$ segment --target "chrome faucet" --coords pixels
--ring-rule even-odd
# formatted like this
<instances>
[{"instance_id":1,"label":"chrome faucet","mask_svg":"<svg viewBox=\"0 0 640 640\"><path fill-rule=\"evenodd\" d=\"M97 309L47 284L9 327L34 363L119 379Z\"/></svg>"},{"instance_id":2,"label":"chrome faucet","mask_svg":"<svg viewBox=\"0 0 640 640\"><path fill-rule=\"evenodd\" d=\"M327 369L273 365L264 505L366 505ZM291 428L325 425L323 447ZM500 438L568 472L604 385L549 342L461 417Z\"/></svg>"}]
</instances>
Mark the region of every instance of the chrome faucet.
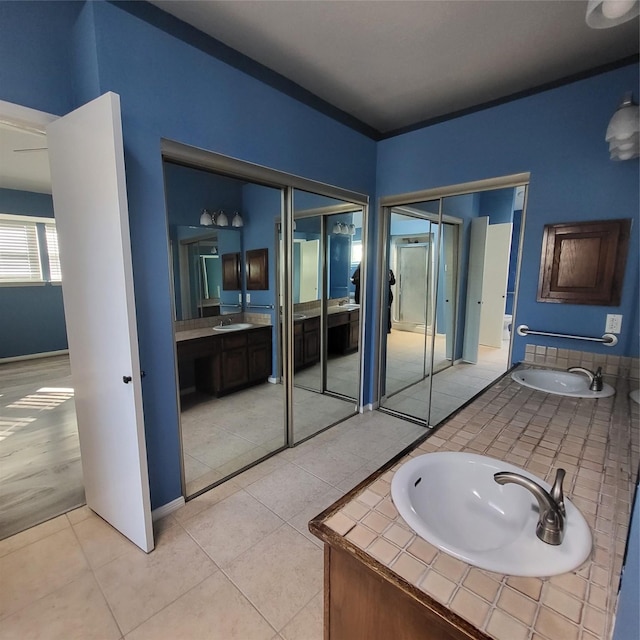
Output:
<instances>
[{"instance_id":1,"label":"chrome faucet","mask_svg":"<svg viewBox=\"0 0 640 640\"><path fill-rule=\"evenodd\" d=\"M539 517L536 529L536 534L540 540L551 545L560 545L563 539L565 526L566 513L565 509L562 485L565 474L565 469L558 469L554 483L550 493L533 480L514 472L502 472L494 474L495 481L501 485L513 483L528 489L537 500L539 508Z\"/></svg>"},{"instance_id":2,"label":"chrome faucet","mask_svg":"<svg viewBox=\"0 0 640 640\"><path fill-rule=\"evenodd\" d=\"M592 391L602 391L603 387L602 367L598 367L595 373L586 368L580 367L571 367L566 370L569 372L578 372L583 373L588 376L590 384L588 388Z\"/></svg>"}]
</instances>

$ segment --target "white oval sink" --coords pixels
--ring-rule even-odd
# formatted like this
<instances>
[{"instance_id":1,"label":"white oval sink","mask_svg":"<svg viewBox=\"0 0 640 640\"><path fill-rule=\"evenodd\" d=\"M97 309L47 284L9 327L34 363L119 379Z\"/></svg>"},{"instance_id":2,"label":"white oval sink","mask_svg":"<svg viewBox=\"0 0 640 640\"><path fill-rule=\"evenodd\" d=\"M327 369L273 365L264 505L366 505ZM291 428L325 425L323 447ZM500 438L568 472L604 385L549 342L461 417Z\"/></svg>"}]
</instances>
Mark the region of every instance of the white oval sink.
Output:
<instances>
[{"instance_id":1,"label":"white oval sink","mask_svg":"<svg viewBox=\"0 0 640 640\"><path fill-rule=\"evenodd\" d=\"M392 499L401 516L417 534L440 549L474 566L505 575L544 577L571 571L583 563L590 554L592 543L591 532L583 516L571 502L565 498L566 517L564 538L561 544L555 546L543 542L537 537L538 503L528 490L516 484L498 485L493 475L504 470L518 473L536 482L549 492L550 486L532 474L511 464L476 454L456 452L439 452L415 457L400 467L392 479L391 488Z\"/></svg>"},{"instance_id":2,"label":"white oval sink","mask_svg":"<svg viewBox=\"0 0 640 640\"><path fill-rule=\"evenodd\" d=\"M253 326L251 323L233 323L233 324L214 326L213 329L215 331L229 332L242 330L247 329Z\"/></svg>"},{"instance_id":3,"label":"white oval sink","mask_svg":"<svg viewBox=\"0 0 640 640\"><path fill-rule=\"evenodd\" d=\"M293 319L296 320L306 319L307 317L305 314L301 313L293 313Z\"/></svg>"},{"instance_id":4,"label":"white oval sink","mask_svg":"<svg viewBox=\"0 0 640 640\"><path fill-rule=\"evenodd\" d=\"M548 370L542 370L532 369L513 372L511 376L513 380L526 387L552 394L570 397L587 398L598 398L609 397L615 395L615 389L610 385L604 382L602 391L591 391L589 388L590 380L585 374Z\"/></svg>"},{"instance_id":5,"label":"white oval sink","mask_svg":"<svg viewBox=\"0 0 640 640\"><path fill-rule=\"evenodd\" d=\"M629 393L629 397L635 402L639 404L640 404L640 389L636 390L634 390Z\"/></svg>"}]
</instances>

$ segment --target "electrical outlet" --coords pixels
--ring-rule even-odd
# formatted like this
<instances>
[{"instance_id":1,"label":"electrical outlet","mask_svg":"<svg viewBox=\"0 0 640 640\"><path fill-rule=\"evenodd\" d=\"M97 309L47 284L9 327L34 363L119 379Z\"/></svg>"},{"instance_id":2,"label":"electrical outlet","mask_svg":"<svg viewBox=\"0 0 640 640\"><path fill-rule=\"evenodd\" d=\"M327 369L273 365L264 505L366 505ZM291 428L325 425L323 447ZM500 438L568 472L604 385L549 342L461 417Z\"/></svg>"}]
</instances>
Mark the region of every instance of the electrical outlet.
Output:
<instances>
[{"instance_id":1,"label":"electrical outlet","mask_svg":"<svg viewBox=\"0 0 640 640\"><path fill-rule=\"evenodd\" d=\"M251 299L251 295L252 294L248 293L246 295L246 303L249 304Z\"/></svg>"},{"instance_id":2,"label":"electrical outlet","mask_svg":"<svg viewBox=\"0 0 640 640\"><path fill-rule=\"evenodd\" d=\"M617 334L621 334L621 328L623 316L618 314L607 314L606 319L605 333Z\"/></svg>"},{"instance_id":3,"label":"electrical outlet","mask_svg":"<svg viewBox=\"0 0 640 640\"><path fill-rule=\"evenodd\" d=\"M240 293L238 294L239 298L237 299L239 299L239 303L242 304L242 293Z\"/></svg>"}]
</instances>

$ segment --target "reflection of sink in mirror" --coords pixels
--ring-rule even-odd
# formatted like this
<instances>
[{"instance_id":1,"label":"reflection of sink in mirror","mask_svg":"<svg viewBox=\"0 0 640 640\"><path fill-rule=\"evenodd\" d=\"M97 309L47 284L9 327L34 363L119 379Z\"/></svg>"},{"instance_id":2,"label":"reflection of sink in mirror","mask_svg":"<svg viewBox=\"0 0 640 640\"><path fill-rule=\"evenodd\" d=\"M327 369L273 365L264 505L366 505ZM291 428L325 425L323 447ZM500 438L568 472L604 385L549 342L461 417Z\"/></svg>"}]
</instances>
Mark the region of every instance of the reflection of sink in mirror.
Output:
<instances>
[{"instance_id":1,"label":"reflection of sink in mirror","mask_svg":"<svg viewBox=\"0 0 640 640\"><path fill-rule=\"evenodd\" d=\"M418 535L445 552L480 568L508 575L544 577L571 571L583 563L591 552L592 540L590 530L583 516L571 502L565 498L566 517L563 542L559 545L544 544L537 536L538 503L527 489L514 484L500 485L494 480L494 474L503 471L515 472L536 482L548 492L551 486L532 474L511 464L476 454L453 452L439 452L416 457L401 466L392 479L391 494L400 515Z\"/></svg>"},{"instance_id":2,"label":"reflection of sink in mirror","mask_svg":"<svg viewBox=\"0 0 640 640\"><path fill-rule=\"evenodd\" d=\"M214 326L213 329L215 331L229 332L233 331L237 331L247 329L253 326L252 324L248 323L233 323L233 324Z\"/></svg>"},{"instance_id":3,"label":"reflection of sink in mirror","mask_svg":"<svg viewBox=\"0 0 640 640\"><path fill-rule=\"evenodd\" d=\"M533 370L515 371L511 376L513 380L526 387L556 395L584 398L601 398L613 396L615 392L614 387L604 383L602 391L593 391L589 390L590 381L586 374L572 373L550 370Z\"/></svg>"},{"instance_id":4,"label":"reflection of sink in mirror","mask_svg":"<svg viewBox=\"0 0 640 640\"><path fill-rule=\"evenodd\" d=\"M350 310L348 311L359 309L361 305L353 303L342 305L339 308L343 310Z\"/></svg>"},{"instance_id":5,"label":"reflection of sink in mirror","mask_svg":"<svg viewBox=\"0 0 640 640\"><path fill-rule=\"evenodd\" d=\"M640 389L632 391L629 393L629 397L635 402L639 404L640 404Z\"/></svg>"},{"instance_id":6,"label":"reflection of sink in mirror","mask_svg":"<svg viewBox=\"0 0 640 640\"><path fill-rule=\"evenodd\" d=\"M299 320L307 318L307 317L305 314L301 313L294 313L293 316L294 320Z\"/></svg>"}]
</instances>

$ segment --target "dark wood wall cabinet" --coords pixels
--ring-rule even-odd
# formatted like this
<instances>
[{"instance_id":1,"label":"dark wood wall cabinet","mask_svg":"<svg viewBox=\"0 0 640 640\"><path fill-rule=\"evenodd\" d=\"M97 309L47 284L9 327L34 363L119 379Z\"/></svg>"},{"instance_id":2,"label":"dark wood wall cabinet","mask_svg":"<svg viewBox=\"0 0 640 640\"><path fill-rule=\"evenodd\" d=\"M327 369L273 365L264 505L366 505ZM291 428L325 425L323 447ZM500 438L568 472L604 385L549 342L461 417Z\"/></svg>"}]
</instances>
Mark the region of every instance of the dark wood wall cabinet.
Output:
<instances>
[{"instance_id":1,"label":"dark wood wall cabinet","mask_svg":"<svg viewBox=\"0 0 640 640\"><path fill-rule=\"evenodd\" d=\"M222 265L222 272L223 290L242 290L241 279L241 253L229 253L221 255Z\"/></svg>"},{"instance_id":2,"label":"dark wood wall cabinet","mask_svg":"<svg viewBox=\"0 0 640 640\"><path fill-rule=\"evenodd\" d=\"M269 288L268 275L268 249L264 248L262 249L248 250L246 253L246 258L247 290L266 290Z\"/></svg>"},{"instance_id":3,"label":"dark wood wall cabinet","mask_svg":"<svg viewBox=\"0 0 640 640\"><path fill-rule=\"evenodd\" d=\"M266 326L221 335L217 334L193 340L182 341L177 343L179 373L180 377L188 377L187 373L193 367L196 388L200 391L218 396L266 381L271 373L272 357L272 327Z\"/></svg>"},{"instance_id":4,"label":"dark wood wall cabinet","mask_svg":"<svg viewBox=\"0 0 640 640\"><path fill-rule=\"evenodd\" d=\"M545 225L537 300L543 302L619 306L626 262L631 223L631 218L601 221L566 223Z\"/></svg>"}]
</instances>

